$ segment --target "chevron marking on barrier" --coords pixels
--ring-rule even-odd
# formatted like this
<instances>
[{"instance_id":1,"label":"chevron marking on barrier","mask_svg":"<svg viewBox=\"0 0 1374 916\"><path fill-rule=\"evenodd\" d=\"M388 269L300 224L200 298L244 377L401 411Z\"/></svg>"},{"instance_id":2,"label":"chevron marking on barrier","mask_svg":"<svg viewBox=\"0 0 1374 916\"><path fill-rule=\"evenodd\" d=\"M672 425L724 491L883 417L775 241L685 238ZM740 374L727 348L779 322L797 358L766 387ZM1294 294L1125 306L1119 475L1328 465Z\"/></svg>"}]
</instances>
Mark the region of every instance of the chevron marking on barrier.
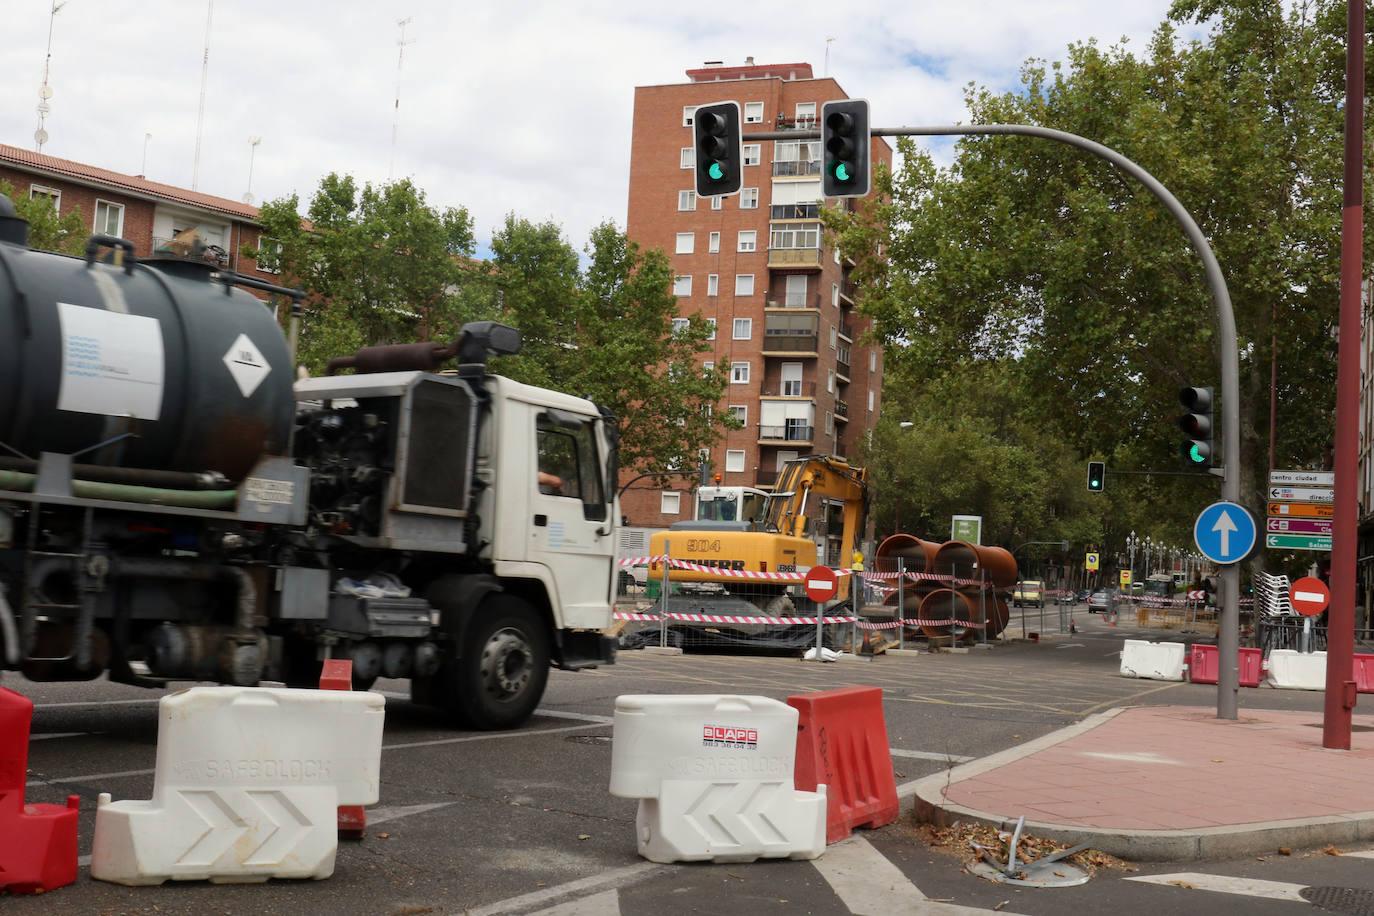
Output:
<instances>
[{"instance_id":1,"label":"chevron marking on barrier","mask_svg":"<svg viewBox=\"0 0 1374 916\"><path fill-rule=\"evenodd\" d=\"M752 785L746 783L711 783L683 814L684 819L696 826L713 844L741 846L750 845L749 840L767 844L785 843L788 839L767 816L766 809L771 806L779 791L785 787L780 783L761 782ZM736 802L735 797L747 791L747 796Z\"/></svg>"},{"instance_id":2,"label":"chevron marking on barrier","mask_svg":"<svg viewBox=\"0 0 1374 916\"><path fill-rule=\"evenodd\" d=\"M281 863L311 831L311 821L279 791L233 791L239 802L237 806L220 790L183 790L177 793L204 822L206 828L193 839L175 864L195 868L210 868L244 838L255 841L251 851L242 857L242 864L252 866L273 866Z\"/></svg>"}]
</instances>

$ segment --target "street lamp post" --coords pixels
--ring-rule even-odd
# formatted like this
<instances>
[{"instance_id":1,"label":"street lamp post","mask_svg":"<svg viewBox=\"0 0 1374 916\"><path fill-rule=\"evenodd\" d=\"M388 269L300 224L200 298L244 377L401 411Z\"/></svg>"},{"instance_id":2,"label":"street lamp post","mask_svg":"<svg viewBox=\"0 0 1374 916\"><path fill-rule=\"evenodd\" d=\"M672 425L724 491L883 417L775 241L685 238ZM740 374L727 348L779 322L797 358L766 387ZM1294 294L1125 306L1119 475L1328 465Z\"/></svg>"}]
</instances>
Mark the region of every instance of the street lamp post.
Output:
<instances>
[{"instance_id":1,"label":"street lamp post","mask_svg":"<svg viewBox=\"0 0 1374 916\"><path fill-rule=\"evenodd\" d=\"M1134 560L1137 549L1141 545L1141 541L1137 536L1133 529L1125 540L1127 544L1131 578L1134 582Z\"/></svg>"}]
</instances>

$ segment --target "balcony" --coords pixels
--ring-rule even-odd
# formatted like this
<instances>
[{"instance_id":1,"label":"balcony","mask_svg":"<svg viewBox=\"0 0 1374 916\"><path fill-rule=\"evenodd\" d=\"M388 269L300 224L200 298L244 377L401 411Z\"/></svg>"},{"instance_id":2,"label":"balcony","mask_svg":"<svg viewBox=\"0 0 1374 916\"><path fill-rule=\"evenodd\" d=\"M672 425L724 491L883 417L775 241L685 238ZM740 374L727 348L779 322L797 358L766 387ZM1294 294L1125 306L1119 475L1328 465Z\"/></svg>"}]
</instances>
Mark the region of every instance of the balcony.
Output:
<instances>
[{"instance_id":1,"label":"balcony","mask_svg":"<svg viewBox=\"0 0 1374 916\"><path fill-rule=\"evenodd\" d=\"M758 469L756 472L756 481L755 486L762 488L770 488L776 485L779 473L777 470L766 470Z\"/></svg>"},{"instance_id":2,"label":"balcony","mask_svg":"<svg viewBox=\"0 0 1374 916\"><path fill-rule=\"evenodd\" d=\"M768 254L768 268L795 268L820 269L822 261L822 252L820 248L806 248L784 249L770 247Z\"/></svg>"},{"instance_id":3,"label":"balcony","mask_svg":"<svg viewBox=\"0 0 1374 916\"><path fill-rule=\"evenodd\" d=\"M762 351L764 356L775 355L818 356L819 352L819 336L813 333L804 335L794 334L770 334L766 335L763 344Z\"/></svg>"},{"instance_id":4,"label":"balcony","mask_svg":"<svg viewBox=\"0 0 1374 916\"><path fill-rule=\"evenodd\" d=\"M759 425L759 444L765 444L786 443L798 445L810 445L813 439L814 427L797 425Z\"/></svg>"},{"instance_id":5,"label":"balcony","mask_svg":"<svg viewBox=\"0 0 1374 916\"><path fill-rule=\"evenodd\" d=\"M760 397L813 398L816 394L816 381L789 380L780 381L766 381L761 388Z\"/></svg>"},{"instance_id":6,"label":"balcony","mask_svg":"<svg viewBox=\"0 0 1374 916\"><path fill-rule=\"evenodd\" d=\"M848 402L837 399L834 405L834 415L837 420L847 422L849 414Z\"/></svg>"},{"instance_id":7,"label":"balcony","mask_svg":"<svg viewBox=\"0 0 1374 916\"><path fill-rule=\"evenodd\" d=\"M814 116L807 118L790 118L779 114L775 123L775 130L818 130L817 120Z\"/></svg>"},{"instance_id":8,"label":"balcony","mask_svg":"<svg viewBox=\"0 0 1374 916\"><path fill-rule=\"evenodd\" d=\"M795 297L784 295L783 300L773 299L766 300L766 309L820 309L822 300L820 293L809 296Z\"/></svg>"},{"instance_id":9,"label":"balcony","mask_svg":"<svg viewBox=\"0 0 1374 916\"><path fill-rule=\"evenodd\" d=\"M821 160L774 160L772 176L779 177L821 175Z\"/></svg>"},{"instance_id":10,"label":"balcony","mask_svg":"<svg viewBox=\"0 0 1374 916\"><path fill-rule=\"evenodd\" d=\"M851 325L845 321L841 321L837 327L839 336L852 343L853 341L853 333Z\"/></svg>"},{"instance_id":11,"label":"balcony","mask_svg":"<svg viewBox=\"0 0 1374 916\"><path fill-rule=\"evenodd\" d=\"M820 205L815 203L807 204L793 204L771 205L770 210L770 220L815 220L819 218Z\"/></svg>"},{"instance_id":12,"label":"balcony","mask_svg":"<svg viewBox=\"0 0 1374 916\"><path fill-rule=\"evenodd\" d=\"M855 304L855 284L847 280L840 284L840 293L841 299L846 301L851 305Z\"/></svg>"}]
</instances>

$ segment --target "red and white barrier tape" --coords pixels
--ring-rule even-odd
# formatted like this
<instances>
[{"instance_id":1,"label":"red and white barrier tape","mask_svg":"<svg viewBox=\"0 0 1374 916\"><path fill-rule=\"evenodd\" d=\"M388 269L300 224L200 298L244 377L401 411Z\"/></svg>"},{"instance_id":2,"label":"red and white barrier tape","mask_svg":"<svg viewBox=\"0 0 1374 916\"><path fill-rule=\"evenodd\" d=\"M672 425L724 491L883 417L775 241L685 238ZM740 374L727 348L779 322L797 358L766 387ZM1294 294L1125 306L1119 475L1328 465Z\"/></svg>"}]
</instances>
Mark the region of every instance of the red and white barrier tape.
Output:
<instances>
[{"instance_id":1,"label":"red and white barrier tape","mask_svg":"<svg viewBox=\"0 0 1374 916\"><path fill-rule=\"evenodd\" d=\"M814 625L819 621L814 617L788 617L782 618L740 615L716 615L686 614L670 612L664 616L615 612L612 617L619 620L660 621L664 619L692 622L773 625ZM820 623L831 624L856 623L858 618L844 616L840 617L820 617Z\"/></svg>"},{"instance_id":2,"label":"red and white barrier tape","mask_svg":"<svg viewBox=\"0 0 1374 916\"><path fill-rule=\"evenodd\" d=\"M636 566L667 561L674 568L702 572L725 577L778 581L804 582L806 578L806 572L768 572L731 569L696 563L687 560L657 556L647 557L623 558L617 562L622 566ZM840 568L831 568L836 576L852 575L852 570Z\"/></svg>"}]
</instances>

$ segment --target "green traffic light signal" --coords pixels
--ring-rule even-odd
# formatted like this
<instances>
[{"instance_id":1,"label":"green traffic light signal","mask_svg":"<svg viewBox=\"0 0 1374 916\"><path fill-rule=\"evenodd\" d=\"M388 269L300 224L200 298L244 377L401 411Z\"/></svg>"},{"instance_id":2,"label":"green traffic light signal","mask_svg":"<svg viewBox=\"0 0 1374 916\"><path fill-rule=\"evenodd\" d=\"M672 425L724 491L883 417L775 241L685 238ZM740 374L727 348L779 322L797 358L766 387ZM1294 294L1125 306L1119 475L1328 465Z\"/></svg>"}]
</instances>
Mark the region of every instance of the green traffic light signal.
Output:
<instances>
[{"instance_id":1,"label":"green traffic light signal","mask_svg":"<svg viewBox=\"0 0 1374 916\"><path fill-rule=\"evenodd\" d=\"M708 169L709 176L714 180L720 180L724 174L723 168L720 162L712 162Z\"/></svg>"},{"instance_id":2,"label":"green traffic light signal","mask_svg":"<svg viewBox=\"0 0 1374 916\"><path fill-rule=\"evenodd\" d=\"M1088 463L1088 470L1087 489L1091 492L1104 492L1105 488L1105 462L1100 462L1092 461Z\"/></svg>"},{"instance_id":3,"label":"green traffic light signal","mask_svg":"<svg viewBox=\"0 0 1374 916\"><path fill-rule=\"evenodd\" d=\"M847 164L843 162L838 162L835 166L834 171L836 179L843 182L848 182L851 178Z\"/></svg>"}]
</instances>

